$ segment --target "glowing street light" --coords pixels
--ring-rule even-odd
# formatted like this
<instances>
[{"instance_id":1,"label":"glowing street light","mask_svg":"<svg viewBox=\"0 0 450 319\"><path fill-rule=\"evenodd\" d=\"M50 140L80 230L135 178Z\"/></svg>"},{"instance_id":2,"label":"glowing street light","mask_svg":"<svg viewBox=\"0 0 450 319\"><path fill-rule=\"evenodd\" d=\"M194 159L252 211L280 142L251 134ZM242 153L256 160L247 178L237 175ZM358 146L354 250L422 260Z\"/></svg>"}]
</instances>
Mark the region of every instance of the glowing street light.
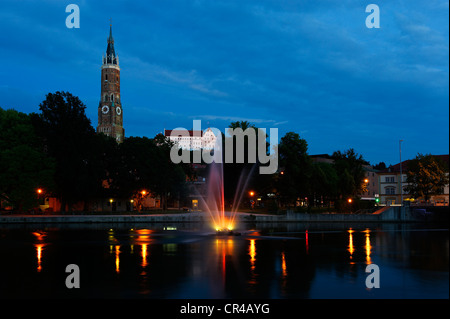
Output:
<instances>
[{"instance_id":1,"label":"glowing street light","mask_svg":"<svg viewBox=\"0 0 450 319\"><path fill-rule=\"evenodd\" d=\"M141 192L142 196L145 196L147 194L146 190L142 190Z\"/></svg>"},{"instance_id":2,"label":"glowing street light","mask_svg":"<svg viewBox=\"0 0 450 319\"><path fill-rule=\"evenodd\" d=\"M250 196L254 196L255 193L252 191L250 191L249 194Z\"/></svg>"},{"instance_id":3,"label":"glowing street light","mask_svg":"<svg viewBox=\"0 0 450 319\"><path fill-rule=\"evenodd\" d=\"M43 193L43 190L40 188L39 187L36 191L38 195L39 193L39 195Z\"/></svg>"},{"instance_id":4,"label":"glowing street light","mask_svg":"<svg viewBox=\"0 0 450 319\"><path fill-rule=\"evenodd\" d=\"M365 184L369 183L369 179L367 177L365 180L364 178L364 183L367 183Z\"/></svg>"},{"instance_id":5,"label":"glowing street light","mask_svg":"<svg viewBox=\"0 0 450 319\"><path fill-rule=\"evenodd\" d=\"M348 198L348 203L352 203L352 198Z\"/></svg>"}]
</instances>

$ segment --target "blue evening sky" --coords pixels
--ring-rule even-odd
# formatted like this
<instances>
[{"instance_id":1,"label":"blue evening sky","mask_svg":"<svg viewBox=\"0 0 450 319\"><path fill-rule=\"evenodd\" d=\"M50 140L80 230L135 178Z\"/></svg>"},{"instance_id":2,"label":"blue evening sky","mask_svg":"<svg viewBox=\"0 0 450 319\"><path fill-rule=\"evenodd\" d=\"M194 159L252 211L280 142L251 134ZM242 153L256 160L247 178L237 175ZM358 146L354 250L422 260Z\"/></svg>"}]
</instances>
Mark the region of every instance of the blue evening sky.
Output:
<instances>
[{"instance_id":1,"label":"blue evening sky","mask_svg":"<svg viewBox=\"0 0 450 319\"><path fill-rule=\"evenodd\" d=\"M418 153L449 154L449 0L309 0L230 0L72 1L50 0L32 1L0 0L0 106L26 112L38 112L38 106L48 92L67 91L80 97L87 107L86 113L96 128L100 88L101 57L106 50L110 19L113 19L113 34L121 68L121 92L126 136L154 136L163 130L179 127L192 128L194 118L202 121L202 129L211 126L223 130L231 121L246 120L262 128L278 128L279 139L288 131L295 131L308 142L309 154L319 154L352 148L373 164L383 161L390 165L399 161L399 140L403 138L401 159L411 159ZM381 29L368 29L365 24L367 14L364 9L372 2L380 7ZM66 5L76 3L80 9L80 29L66 29Z\"/></svg>"}]
</instances>

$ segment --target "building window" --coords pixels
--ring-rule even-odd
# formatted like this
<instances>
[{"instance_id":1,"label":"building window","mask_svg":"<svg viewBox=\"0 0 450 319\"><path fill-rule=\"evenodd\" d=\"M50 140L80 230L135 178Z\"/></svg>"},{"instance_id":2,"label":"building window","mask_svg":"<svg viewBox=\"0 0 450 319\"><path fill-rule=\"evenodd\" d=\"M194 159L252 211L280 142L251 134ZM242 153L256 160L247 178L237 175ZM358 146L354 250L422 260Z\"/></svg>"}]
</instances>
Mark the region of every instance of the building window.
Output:
<instances>
[{"instance_id":1,"label":"building window","mask_svg":"<svg viewBox=\"0 0 450 319\"><path fill-rule=\"evenodd\" d=\"M395 193L395 188L393 187L386 187L385 190L386 194L389 195L394 195Z\"/></svg>"},{"instance_id":2,"label":"building window","mask_svg":"<svg viewBox=\"0 0 450 319\"><path fill-rule=\"evenodd\" d=\"M386 177L385 180L387 182L394 182L394 177Z\"/></svg>"}]
</instances>

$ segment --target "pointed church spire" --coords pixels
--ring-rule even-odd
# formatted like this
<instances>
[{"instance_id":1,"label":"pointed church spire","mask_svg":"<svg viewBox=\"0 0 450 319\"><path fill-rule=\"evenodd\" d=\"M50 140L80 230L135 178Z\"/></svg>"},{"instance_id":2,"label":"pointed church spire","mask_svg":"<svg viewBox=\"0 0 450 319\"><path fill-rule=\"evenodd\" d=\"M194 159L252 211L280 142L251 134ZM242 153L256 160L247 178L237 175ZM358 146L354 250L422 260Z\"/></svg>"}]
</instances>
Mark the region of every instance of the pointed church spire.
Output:
<instances>
[{"instance_id":1,"label":"pointed church spire","mask_svg":"<svg viewBox=\"0 0 450 319\"><path fill-rule=\"evenodd\" d=\"M110 32L107 41L106 61L107 64L113 64L118 65L118 58L115 53L114 44L114 40L112 34L112 20L110 23Z\"/></svg>"},{"instance_id":2,"label":"pointed church spire","mask_svg":"<svg viewBox=\"0 0 450 319\"><path fill-rule=\"evenodd\" d=\"M110 32L108 40L108 43L114 43L114 40L112 34L112 19L109 20L111 20L110 25Z\"/></svg>"}]
</instances>

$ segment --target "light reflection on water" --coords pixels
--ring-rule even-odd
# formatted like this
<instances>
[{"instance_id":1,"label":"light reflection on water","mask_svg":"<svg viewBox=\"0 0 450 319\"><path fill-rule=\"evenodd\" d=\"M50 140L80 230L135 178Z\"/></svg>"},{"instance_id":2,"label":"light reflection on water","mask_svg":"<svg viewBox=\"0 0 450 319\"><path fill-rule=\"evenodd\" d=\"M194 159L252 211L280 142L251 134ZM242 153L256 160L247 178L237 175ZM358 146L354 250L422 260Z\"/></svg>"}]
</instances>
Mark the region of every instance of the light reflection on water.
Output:
<instances>
[{"instance_id":1,"label":"light reflection on water","mask_svg":"<svg viewBox=\"0 0 450 319\"><path fill-rule=\"evenodd\" d=\"M363 232L365 232L365 238L366 238L365 242L366 260L366 264L371 264L371 257L370 259L371 251L371 247L372 249L370 242L370 231L371 230L367 229Z\"/></svg>"},{"instance_id":2,"label":"light reflection on water","mask_svg":"<svg viewBox=\"0 0 450 319\"><path fill-rule=\"evenodd\" d=\"M71 293L56 282L62 278L54 274L56 265L65 265L78 262L82 273L90 273L89 278L82 281L86 290L80 289L76 297L94 297L134 298L138 297L159 298L249 298L257 297L268 298L448 298L448 230L425 229L415 229L402 226L398 229L392 229L388 226L366 227L342 227L338 229L320 229L320 225L292 230L283 226L275 228L263 228L249 236L218 236L200 231L172 231L176 228L146 227L91 229L73 229L55 228L48 230L0 229L0 255L7 256L13 253L15 257L2 260L0 267L0 296L9 298L32 297L39 292L39 297L70 297ZM379 266L384 289L366 289L364 283L366 277L365 266L374 262ZM21 274L24 279L20 287L2 278ZM29 235L35 251L34 256L28 255ZM47 286L38 287L37 282L47 282ZM34 264L34 272L26 265Z\"/></svg>"},{"instance_id":3,"label":"light reflection on water","mask_svg":"<svg viewBox=\"0 0 450 319\"><path fill-rule=\"evenodd\" d=\"M354 231L350 228L348 231L349 235L349 241L348 250L350 254L350 259L351 261L353 257L353 253L355 250L353 243L353 235Z\"/></svg>"},{"instance_id":4,"label":"light reflection on water","mask_svg":"<svg viewBox=\"0 0 450 319\"><path fill-rule=\"evenodd\" d=\"M42 262L41 264L42 257L42 253L45 246L44 240L47 235L47 233L43 231L39 231L41 232L32 232L32 233L36 238L36 242L34 245L35 249L36 247L37 269L36 267L37 272L41 272L42 268Z\"/></svg>"},{"instance_id":5,"label":"light reflection on water","mask_svg":"<svg viewBox=\"0 0 450 319\"><path fill-rule=\"evenodd\" d=\"M41 261L42 255L42 251L45 245L46 244L35 244L34 246L36 247L37 263L37 270L39 273L42 269Z\"/></svg>"}]
</instances>

